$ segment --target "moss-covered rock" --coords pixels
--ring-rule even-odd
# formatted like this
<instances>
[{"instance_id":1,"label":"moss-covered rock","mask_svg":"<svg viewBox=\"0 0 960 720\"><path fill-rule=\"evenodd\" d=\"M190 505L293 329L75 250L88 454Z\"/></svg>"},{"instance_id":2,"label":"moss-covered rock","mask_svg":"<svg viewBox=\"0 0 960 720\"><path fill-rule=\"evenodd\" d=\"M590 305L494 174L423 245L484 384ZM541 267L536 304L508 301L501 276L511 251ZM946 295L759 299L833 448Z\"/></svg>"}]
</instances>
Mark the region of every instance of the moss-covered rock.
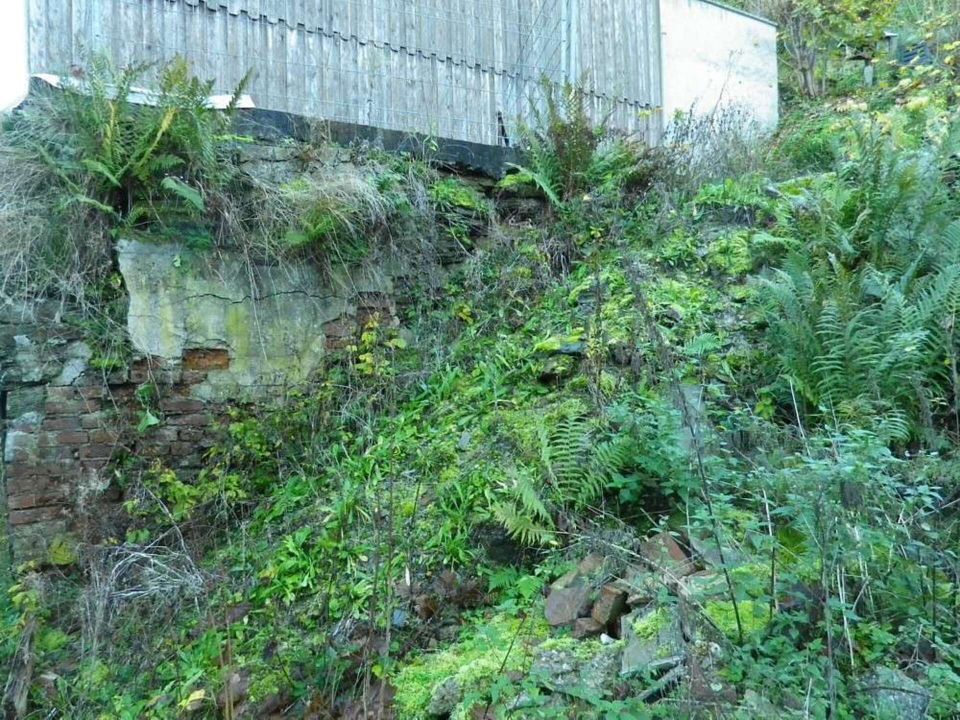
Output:
<instances>
[{"instance_id":1,"label":"moss-covered rock","mask_svg":"<svg viewBox=\"0 0 960 720\"><path fill-rule=\"evenodd\" d=\"M423 654L401 668L392 681L396 689L395 704L398 720L421 718L449 713L452 718L466 718L472 706L486 696L491 686L503 675L527 670L532 660L533 647L546 636L547 628L537 611L530 611L534 614L526 620L504 615L496 616L484 624L469 628L461 639L440 651Z\"/></svg>"}]
</instances>

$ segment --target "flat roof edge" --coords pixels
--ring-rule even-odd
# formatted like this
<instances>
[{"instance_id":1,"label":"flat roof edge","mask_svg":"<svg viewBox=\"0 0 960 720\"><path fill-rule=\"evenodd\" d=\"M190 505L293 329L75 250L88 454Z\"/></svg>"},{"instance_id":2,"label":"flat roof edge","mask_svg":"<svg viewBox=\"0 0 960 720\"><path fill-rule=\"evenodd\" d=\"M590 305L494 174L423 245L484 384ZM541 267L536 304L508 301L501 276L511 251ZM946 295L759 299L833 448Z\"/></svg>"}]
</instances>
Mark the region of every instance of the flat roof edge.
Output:
<instances>
[{"instance_id":1,"label":"flat roof edge","mask_svg":"<svg viewBox=\"0 0 960 720\"><path fill-rule=\"evenodd\" d=\"M734 13L762 23L777 29L778 27L777 23L770 19L732 6L718 0L695 0L698 2L715 6Z\"/></svg>"}]
</instances>

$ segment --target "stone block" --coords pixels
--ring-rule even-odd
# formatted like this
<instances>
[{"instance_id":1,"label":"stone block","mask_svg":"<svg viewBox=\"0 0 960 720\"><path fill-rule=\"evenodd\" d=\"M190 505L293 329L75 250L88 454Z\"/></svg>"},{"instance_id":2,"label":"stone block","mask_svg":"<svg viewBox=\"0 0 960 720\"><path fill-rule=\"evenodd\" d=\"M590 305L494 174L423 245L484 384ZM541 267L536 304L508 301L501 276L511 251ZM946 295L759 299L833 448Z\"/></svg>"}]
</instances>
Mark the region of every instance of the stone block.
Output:
<instances>
[{"instance_id":1,"label":"stone block","mask_svg":"<svg viewBox=\"0 0 960 720\"><path fill-rule=\"evenodd\" d=\"M26 432L15 430L11 430L6 433L4 444L4 462L9 463L25 463L37 459L38 441L38 437L36 433Z\"/></svg>"},{"instance_id":2,"label":"stone block","mask_svg":"<svg viewBox=\"0 0 960 720\"><path fill-rule=\"evenodd\" d=\"M656 535L641 545L640 554L654 567L665 572L668 576L676 578L683 577L694 572L695 568L694 564L677 542L669 533L663 532Z\"/></svg>"},{"instance_id":3,"label":"stone block","mask_svg":"<svg viewBox=\"0 0 960 720\"><path fill-rule=\"evenodd\" d=\"M87 369L89 361L93 354L91 348L85 343L81 341L76 341L67 346L64 360L60 371L52 384L62 386L71 385L78 381Z\"/></svg>"},{"instance_id":4,"label":"stone block","mask_svg":"<svg viewBox=\"0 0 960 720\"><path fill-rule=\"evenodd\" d=\"M8 390L6 394L6 400L4 416L11 420L19 418L30 413L42 414L46 398L46 389L41 386L27 386Z\"/></svg>"},{"instance_id":5,"label":"stone block","mask_svg":"<svg viewBox=\"0 0 960 720\"><path fill-rule=\"evenodd\" d=\"M591 617L585 617L575 619L572 635L573 639L584 639L598 636L604 631L605 626Z\"/></svg>"},{"instance_id":6,"label":"stone block","mask_svg":"<svg viewBox=\"0 0 960 720\"><path fill-rule=\"evenodd\" d=\"M572 625L577 618L585 616L589 613L591 589L585 582L576 582L566 587L553 589L546 598L545 605L545 615L548 622L551 626L557 626Z\"/></svg>"},{"instance_id":7,"label":"stone block","mask_svg":"<svg viewBox=\"0 0 960 720\"><path fill-rule=\"evenodd\" d=\"M627 610L627 593L613 584L607 584L601 588L599 596L592 609L591 616L598 624L605 628L616 622Z\"/></svg>"},{"instance_id":8,"label":"stone block","mask_svg":"<svg viewBox=\"0 0 960 720\"><path fill-rule=\"evenodd\" d=\"M41 412L28 412L8 421L8 427L13 430L18 430L28 432L35 432L41 427L44 417Z\"/></svg>"}]
</instances>

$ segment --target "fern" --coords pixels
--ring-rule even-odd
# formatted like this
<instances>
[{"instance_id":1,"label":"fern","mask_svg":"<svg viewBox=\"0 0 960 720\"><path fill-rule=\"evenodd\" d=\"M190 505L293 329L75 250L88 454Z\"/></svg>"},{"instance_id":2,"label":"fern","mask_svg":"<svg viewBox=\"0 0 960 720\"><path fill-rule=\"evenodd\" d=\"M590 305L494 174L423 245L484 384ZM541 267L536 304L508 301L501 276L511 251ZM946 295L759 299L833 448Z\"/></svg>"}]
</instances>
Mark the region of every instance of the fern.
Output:
<instances>
[{"instance_id":1,"label":"fern","mask_svg":"<svg viewBox=\"0 0 960 720\"><path fill-rule=\"evenodd\" d=\"M547 544L554 539L555 526L551 514L539 492L530 479L523 475L514 472L510 484L503 488L505 498L493 505L492 510L494 516L504 527L512 537L526 544Z\"/></svg>"},{"instance_id":2,"label":"fern","mask_svg":"<svg viewBox=\"0 0 960 720\"><path fill-rule=\"evenodd\" d=\"M514 538L529 544L543 544L555 541L555 517L566 512L584 509L598 501L619 477L622 470L632 462L636 448L632 439L625 435L616 435L600 442L596 425L579 403L563 407L559 412L538 417L536 431L538 455L536 464L540 473L528 475L516 470L502 486L492 507L492 513Z\"/></svg>"}]
</instances>

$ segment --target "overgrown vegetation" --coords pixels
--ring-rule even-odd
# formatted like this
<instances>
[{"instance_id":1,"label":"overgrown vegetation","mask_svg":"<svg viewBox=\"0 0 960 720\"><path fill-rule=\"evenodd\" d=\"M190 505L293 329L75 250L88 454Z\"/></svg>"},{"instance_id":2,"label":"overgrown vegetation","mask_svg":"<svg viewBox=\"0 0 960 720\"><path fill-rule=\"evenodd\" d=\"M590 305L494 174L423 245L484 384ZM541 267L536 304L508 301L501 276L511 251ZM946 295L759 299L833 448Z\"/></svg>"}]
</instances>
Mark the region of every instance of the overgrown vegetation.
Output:
<instances>
[{"instance_id":1,"label":"overgrown vegetation","mask_svg":"<svg viewBox=\"0 0 960 720\"><path fill-rule=\"evenodd\" d=\"M654 153L591 123L577 89L553 89L538 126L526 131L526 159L488 196L422 161L357 150L344 176L307 157L303 176L271 188L220 166L208 177L199 144L189 141L175 172L143 175L79 162L84 196L57 211L85 213L81 222L157 233L173 217L209 218L216 187L269 196L277 218L237 225L258 251L352 264L429 226L428 242L458 248L442 292L418 288L398 330L372 316L352 345L330 356L317 382L264 406L237 408L200 476L186 478L167 466L116 468L125 488L126 536L107 546L80 548L60 575L19 569L0 651L16 663L26 642L37 659L30 702L37 713L76 718L266 717L281 711L307 717L824 717L871 717L870 677L881 671L918 682L934 719L960 715L960 564L956 510L960 413L955 326L960 294L960 203L957 196L956 27L938 21L933 65L899 65L879 49L871 87L786 49L785 61L800 63L792 91L822 99L793 108L775 138L743 140L735 111L674 126L675 147ZM684 539L703 574L686 595L668 582L651 594L657 608L632 627L640 639L657 638L678 611L710 637L711 682L735 693L703 702L692 678L659 687L654 677L618 678L604 686L549 684L531 670L543 653L564 651L589 664L605 647L543 626L543 595L589 551L622 568L642 554L642 539L665 530ZM801 2L791 12L815 14L784 43L808 41L822 58L841 32L851 46L872 48L880 30L910 9ZM541 196L544 218L534 223L506 217L480 242L498 201L518 194ZM32 186L17 186L13 202L36 203ZM161 198L175 209L169 217L156 210Z\"/></svg>"}]
</instances>

